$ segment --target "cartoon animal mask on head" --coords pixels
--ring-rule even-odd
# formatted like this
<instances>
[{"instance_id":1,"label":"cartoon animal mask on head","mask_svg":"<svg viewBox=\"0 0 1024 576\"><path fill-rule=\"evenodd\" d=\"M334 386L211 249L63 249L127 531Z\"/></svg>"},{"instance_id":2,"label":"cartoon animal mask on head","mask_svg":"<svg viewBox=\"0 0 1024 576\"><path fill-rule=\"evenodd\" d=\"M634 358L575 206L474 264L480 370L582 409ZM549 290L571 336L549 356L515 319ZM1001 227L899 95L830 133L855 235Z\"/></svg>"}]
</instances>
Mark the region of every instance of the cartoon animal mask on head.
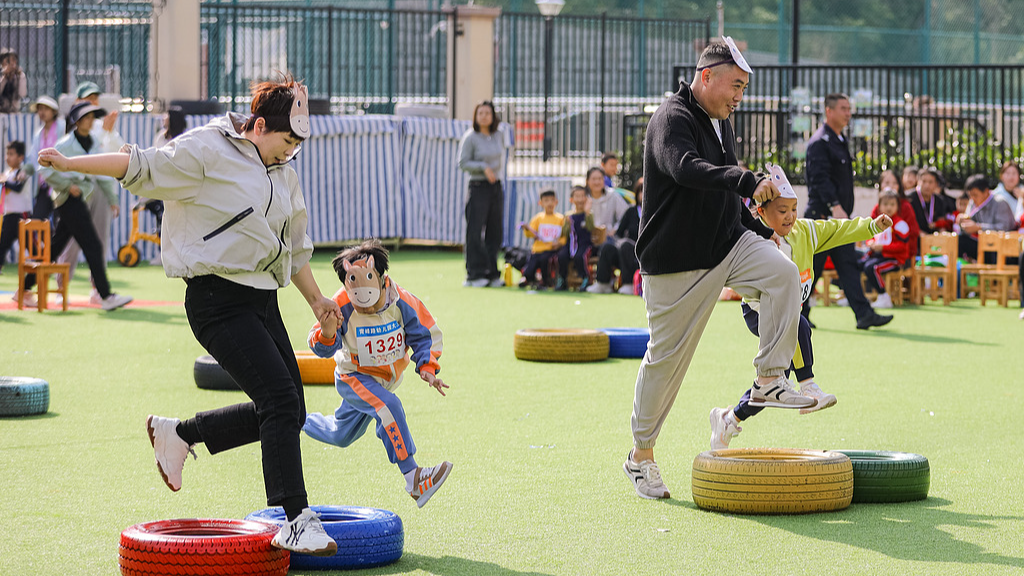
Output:
<instances>
[{"instance_id":1,"label":"cartoon animal mask on head","mask_svg":"<svg viewBox=\"0 0 1024 576\"><path fill-rule=\"evenodd\" d=\"M347 261L342 262L345 272L344 287L355 310L363 314L372 314L377 312L383 307L385 296L383 289L384 281L375 268L373 256L369 256L364 260L359 260L352 262Z\"/></svg>"}]
</instances>

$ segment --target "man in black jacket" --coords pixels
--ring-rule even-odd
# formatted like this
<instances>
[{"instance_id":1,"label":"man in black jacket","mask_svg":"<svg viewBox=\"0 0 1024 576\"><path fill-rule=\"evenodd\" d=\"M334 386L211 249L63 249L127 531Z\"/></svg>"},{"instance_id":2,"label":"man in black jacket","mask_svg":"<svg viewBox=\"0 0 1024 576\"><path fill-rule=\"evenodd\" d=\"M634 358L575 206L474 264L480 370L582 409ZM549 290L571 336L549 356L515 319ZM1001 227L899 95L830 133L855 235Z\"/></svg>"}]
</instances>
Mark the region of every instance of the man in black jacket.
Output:
<instances>
[{"instance_id":1,"label":"man in black jacket","mask_svg":"<svg viewBox=\"0 0 1024 576\"><path fill-rule=\"evenodd\" d=\"M652 117L647 130L644 157L644 200L636 252L641 265L644 298L650 327L650 344L638 372L631 424L635 443L623 466L638 495L645 498L669 498L652 450L722 288L728 285L741 295L761 299L760 350L753 362L758 376L751 390L752 404L797 409L816 403L794 391L784 374L792 359L796 345L800 295L797 267L770 240L774 231L755 220L743 204L742 197L761 202L778 197L780 191L762 175L738 167L734 149L735 137L728 117L741 101L751 70L730 38L723 44L713 44L702 52L691 86L681 85L679 91L666 99Z\"/></svg>"},{"instance_id":2,"label":"man in black jacket","mask_svg":"<svg viewBox=\"0 0 1024 576\"><path fill-rule=\"evenodd\" d=\"M842 132L850 121L851 109L849 98L845 94L833 93L825 97L825 122L807 143L806 176L808 188L808 201L804 216L811 219L848 218L854 207L854 189L852 159ZM849 304L856 316L858 330L887 324L893 316L876 314L863 292L858 255L852 244L845 244L827 251L814 254L814 285L821 275L827 256L831 257ZM809 306L805 302L802 312L809 320Z\"/></svg>"}]
</instances>

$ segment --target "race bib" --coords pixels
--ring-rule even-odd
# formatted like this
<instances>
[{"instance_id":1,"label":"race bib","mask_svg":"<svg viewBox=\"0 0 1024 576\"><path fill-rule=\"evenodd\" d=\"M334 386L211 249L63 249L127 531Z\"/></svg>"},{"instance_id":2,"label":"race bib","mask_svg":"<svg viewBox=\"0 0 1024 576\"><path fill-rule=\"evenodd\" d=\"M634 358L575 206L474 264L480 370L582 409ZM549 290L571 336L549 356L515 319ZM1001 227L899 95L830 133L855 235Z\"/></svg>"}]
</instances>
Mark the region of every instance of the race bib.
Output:
<instances>
[{"instance_id":1,"label":"race bib","mask_svg":"<svg viewBox=\"0 0 1024 576\"><path fill-rule=\"evenodd\" d=\"M405 354L405 335L398 321L394 321L381 325L355 327L359 364L363 366L386 366L394 363Z\"/></svg>"},{"instance_id":2,"label":"race bib","mask_svg":"<svg viewBox=\"0 0 1024 576\"><path fill-rule=\"evenodd\" d=\"M813 273L811 269L808 269L801 271L800 275L801 287L800 285L801 295L801 303L807 300L810 296L813 285Z\"/></svg>"},{"instance_id":3,"label":"race bib","mask_svg":"<svg viewBox=\"0 0 1024 576\"><path fill-rule=\"evenodd\" d=\"M538 230L538 239L544 242L553 243L561 236L561 226L550 224L540 224Z\"/></svg>"}]
</instances>

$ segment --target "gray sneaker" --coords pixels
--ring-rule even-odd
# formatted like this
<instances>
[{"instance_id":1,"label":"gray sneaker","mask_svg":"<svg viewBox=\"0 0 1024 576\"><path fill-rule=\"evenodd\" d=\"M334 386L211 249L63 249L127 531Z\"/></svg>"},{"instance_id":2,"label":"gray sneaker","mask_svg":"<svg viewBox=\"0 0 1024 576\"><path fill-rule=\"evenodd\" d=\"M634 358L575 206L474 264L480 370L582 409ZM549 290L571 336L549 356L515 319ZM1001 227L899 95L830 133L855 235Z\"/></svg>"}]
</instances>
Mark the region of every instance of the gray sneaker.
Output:
<instances>
[{"instance_id":1,"label":"gray sneaker","mask_svg":"<svg viewBox=\"0 0 1024 576\"><path fill-rule=\"evenodd\" d=\"M670 492L662 480L659 467L654 461L648 460L638 463L632 461L632 450L627 456L623 466L624 471L633 484L638 496L647 499L661 499L670 498Z\"/></svg>"},{"instance_id":2,"label":"gray sneaker","mask_svg":"<svg viewBox=\"0 0 1024 576\"><path fill-rule=\"evenodd\" d=\"M792 385L785 376L780 376L768 384L759 387L756 380L750 390L750 396L749 405L755 407L771 407L797 409L808 408L816 404L816 399L804 396L793 390Z\"/></svg>"},{"instance_id":3,"label":"gray sneaker","mask_svg":"<svg viewBox=\"0 0 1024 576\"><path fill-rule=\"evenodd\" d=\"M107 311L111 311L124 306L133 301L133 297L125 295L113 294L113 293L101 300L100 305L103 310Z\"/></svg>"}]
</instances>

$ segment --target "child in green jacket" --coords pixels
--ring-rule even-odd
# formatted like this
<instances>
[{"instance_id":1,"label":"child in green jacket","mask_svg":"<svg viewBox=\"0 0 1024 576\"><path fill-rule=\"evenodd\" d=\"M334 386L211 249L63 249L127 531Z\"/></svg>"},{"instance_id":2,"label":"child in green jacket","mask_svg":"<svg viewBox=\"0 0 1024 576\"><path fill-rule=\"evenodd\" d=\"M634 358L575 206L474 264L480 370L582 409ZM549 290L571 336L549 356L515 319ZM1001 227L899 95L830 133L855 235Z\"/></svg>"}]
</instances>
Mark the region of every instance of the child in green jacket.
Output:
<instances>
[{"instance_id":1,"label":"child in green jacket","mask_svg":"<svg viewBox=\"0 0 1024 576\"><path fill-rule=\"evenodd\" d=\"M780 167L768 165L771 176L780 191L780 197L757 206L757 212L763 222L774 230L780 238L778 247L796 263L800 274L801 303L808 298L811 292L813 279L813 255L841 245L869 239L892 226L892 220L883 213L874 219L866 218L817 220L797 218L797 197ZM799 320L798 343L791 367L800 386L800 393L818 401L813 406L800 409L801 415L831 407L837 403L836 395L823 392L814 381L812 367L813 361L810 326L802 315ZM776 406L770 403L751 403L749 389L734 408L712 408L710 416L712 430L711 448L715 450L728 448L729 441L741 431L739 423L761 411L766 406ZM742 305L743 316L751 332L757 336L759 301L745 299Z\"/></svg>"}]
</instances>

